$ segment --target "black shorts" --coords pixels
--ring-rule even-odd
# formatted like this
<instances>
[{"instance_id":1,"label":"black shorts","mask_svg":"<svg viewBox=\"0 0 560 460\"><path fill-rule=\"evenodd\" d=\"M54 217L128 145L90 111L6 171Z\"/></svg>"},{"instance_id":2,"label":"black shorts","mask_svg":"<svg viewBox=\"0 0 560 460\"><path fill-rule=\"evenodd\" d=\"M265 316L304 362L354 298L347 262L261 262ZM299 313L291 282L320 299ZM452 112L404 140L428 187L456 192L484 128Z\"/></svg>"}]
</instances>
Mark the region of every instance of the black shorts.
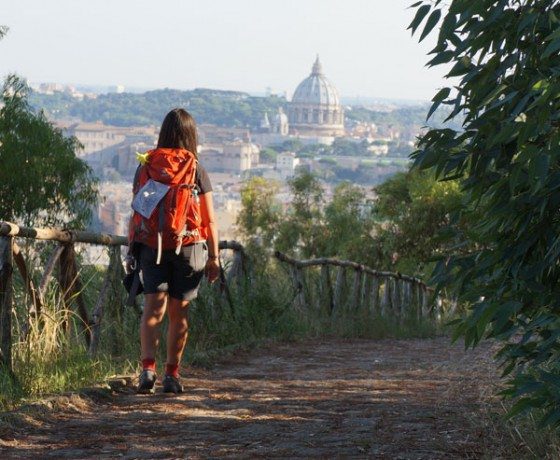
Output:
<instances>
[{"instance_id":1,"label":"black shorts","mask_svg":"<svg viewBox=\"0 0 560 460\"><path fill-rule=\"evenodd\" d=\"M142 245L139 256L141 275L145 294L151 294L161 292L168 292L169 296L181 300L192 300L196 298L208 256L208 251L206 243L194 243L194 244L182 247L178 256L174 250L164 250L159 265L156 264L157 250L144 245Z\"/></svg>"}]
</instances>

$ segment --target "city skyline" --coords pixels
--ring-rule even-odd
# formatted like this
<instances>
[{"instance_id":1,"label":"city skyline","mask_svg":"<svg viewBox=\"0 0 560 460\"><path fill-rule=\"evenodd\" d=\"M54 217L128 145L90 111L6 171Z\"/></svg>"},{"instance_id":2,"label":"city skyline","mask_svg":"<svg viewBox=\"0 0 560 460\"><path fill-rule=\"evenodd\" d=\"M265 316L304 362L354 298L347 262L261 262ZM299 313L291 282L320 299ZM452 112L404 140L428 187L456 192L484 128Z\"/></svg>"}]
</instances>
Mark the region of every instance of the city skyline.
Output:
<instances>
[{"instance_id":1,"label":"city skyline","mask_svg":"<svg viewBox=\"0 0 560 460\"><path fill-rule=\"evenodd\" d=\"M156 6L150 2L125 0L115 3L104 0L96 2L96 8L78 8L76 2L61 0L56 3L24 0L16 4L4 5L0 11L1 23L10 27L9 33L0 43L0 74L15 72L33 82L52 82L97 86L123 85L129 88L165 88L189 89L201 87L264 93L268 87L275 93L291 95L301 78L308 73L316 54L320 55L327 75L344 97L428 100L444 85L442 69L425 69L431 43L418 44L406 29L413 15L406 1L382 0L375 1L353 0L346 1L318 0L255 3L247 0L202 2L168 0Z\"/></svg>"}]
</instances>

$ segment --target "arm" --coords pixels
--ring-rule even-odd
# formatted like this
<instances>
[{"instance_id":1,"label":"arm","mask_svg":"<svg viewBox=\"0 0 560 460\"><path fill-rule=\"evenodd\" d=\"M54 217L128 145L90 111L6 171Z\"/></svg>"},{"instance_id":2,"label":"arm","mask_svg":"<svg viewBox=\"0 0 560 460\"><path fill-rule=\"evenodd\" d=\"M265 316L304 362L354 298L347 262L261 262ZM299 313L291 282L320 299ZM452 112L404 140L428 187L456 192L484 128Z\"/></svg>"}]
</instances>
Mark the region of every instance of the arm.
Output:
<instances>
[{"instance_id":1,"label":"arm","mask_svg":"<svg viewBox=\"0 0 560 460\"><path fill-rule=\"evenodd\" d=\"M208 228L208 242L209 258L206 267L206 273L211 283L218 278L220 269L219 262L219 241L217 227L215 220L212 192L208 192L201 195L201 206L202 224Z\"/></svg>"}]
</instances>

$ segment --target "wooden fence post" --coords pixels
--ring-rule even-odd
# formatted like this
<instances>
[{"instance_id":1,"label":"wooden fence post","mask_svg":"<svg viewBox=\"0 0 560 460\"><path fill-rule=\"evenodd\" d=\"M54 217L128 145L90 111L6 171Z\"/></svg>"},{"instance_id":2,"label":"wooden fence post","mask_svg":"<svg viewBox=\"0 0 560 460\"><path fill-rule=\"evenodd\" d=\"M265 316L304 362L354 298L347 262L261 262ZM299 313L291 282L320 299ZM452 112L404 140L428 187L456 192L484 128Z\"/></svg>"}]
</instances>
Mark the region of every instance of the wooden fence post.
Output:
<instances>
[{"instance_id":1,"label":"wooden fence post","mask_svg":"<svg viewBox=\"0 0 560 460\"><path fill-rule=\"evenodd\" d=\"M428 308L429 298L429 294L425 286L422 287L421 297L422 301L421 302L421 306L422 316L424 317L428 316L429 313Z\"/></svg>"},{"instance_id":2,"label":"wooden fence post","mask_svg":"<svg viewBox=\"0 0 560 460\"><path fill-rule=\"evenodd\" d=\"M294 301L294 306L302 312L305 307L305 302L306 302L304 289L304 285L302 273L300 268L293 264L292 269L292 280L296 294Z\"/></svg>"},{"instance_id":3,"label":"wooden fence post","mask_svg":"<svg viewBox=\"0 0 560 460\"><path fill-rule=\"evenodd\" d=\"M102 287L92 314L91 328L92 332L92 337L89 348L89 353L90 357L94 357L97 354L100 340L101 326L104 310L104 305L106 301L111 282L113 267L109 263L103 282Z\"/></svg>"},{"instance_id":4,"label":"wooden fence post","mask_svg":"<svg viewBox=\"0 0 560 460\"><path fill-rule=\"evenodd\" d=\"M69 314L75 301L77 305L77 312L80 319L80 329L83 331L86 344L89 348L91 341L91 332L89 326L90 321L89 317L82 294L83 287L80 280L78 270L74 245L71 243L65 245L61 253L59 261L59 283L63 293L63 299L66 310L65 316L65 320L63 328L68 332L70 327Z\"/></svg>"},{"instance_id":5,"label":"wooden fence post","mask_svg":"<svg viewBox=\"0 0 560 460\"><path fill-rule=\"evenodd\" d=\"M410 288L411 284L408 280L404 280L403 283L403 300L402 304L403 308L402 311L403 315L405 315L409 314L412 310L411 301Z\"/></svg>"},{"instance_id":6,"label":"wooden fence post","mask_svg":"<svg viewBox=\"0 0 560 460\"><path fill-rule=\"evenodd\" d=\"M322 264L321 267L321 272L320 276L321 282L321 290L320 301L321 303L326 302L328 307L328 311L332 313L334 307L334 303L332 285L330 277L330 268L328 264Z\"/></svg>"},{"instance_id":7,"label":"wooden fence post","mask_svg":"<svg viewBox=\"0 0 560 460\"><path fill-rule=\"evenodd\" d=\"M361 308L368 312L370 311L371 299L370 294L372 278L366 271L363 271L362 276L362 283L360 301Z\"/></svg>"},{"instance_id":8,"label":"wooden fence post","mask_svg":"<svg viewBox=\"0 0 560 460\"><path fill-rule=\"evenodd\" d=\"M381 311L382 317L386 315L390 307L391 303L391 280L392 278L387 276L384 279L383 285L384 289L382 301L381 306Z\"/></svg>"},{"instance_id":9,"label":"wooden fence post","mask_svg":"<svg viewBox=\"0 0 560 460\"><path fill-rule=\"evenodd\" d=\"M421 321L423 317L422 310L422 285L416 281L415 286L415 305L418 321Z\"/></svg>"},{"instance_id":10,"label":"wooden fence post","mask_svg":"<svg viewBox=\"0 0 560 460\"><path fill-rule=\"evenodd\" d=\"M111 246L109 250L110 260L110 267L113 267L109 272L110 276L107 303L108 311L111 315L112 322L115 326L114 332L111 336L112 342L112 349L113 353L117 354L121 351L124 344L124 324L123 320L124 314L124 298L125 292L122 284L122 280L124 273L121 256L121 250L119 246Z\"/></svg>"},{"instance_id":11,"label":"wooden fence post","mask_svg":"<svg viewBox=\"0 0 560 460\"><path fill-rule=\"evenodd\" d=\"M361 290L362 276L363 272L359 269L355 269L354 276L353 288L352 293L352 300L354 309L357 310L360 308L360 298Z\"/></svg>"},{"instance_id":12,"label":"wooden fence post","mask_svg":"<svg viewBox=\"0 0 560 460\"><path fill-rule=\"evenodd\" d=\"M400 304L401 300L400 291L400 286L399 279L392 277L390 282L391 286L391 303L392 311L395 316L400 316L400 309L401 305Z\"/></svg>"},{"instance_id":13,"label":"wooden fence post","mask_svg":"<svg viewBox=\"0 0 560 460\"><path fill-rule=\"evenodd\" d=\"M36 316L41 313L42 307L40 296L35 288L33 281L28 269L27 264L19 246L14 241L13 246L13 260L18 269L26 287L27 292L30 297L31 302L31 306L28 311L29 317ZM26 327L30 327L28 323Z\"/></svg>"},{"instance_id":14,"label":"wooden fence post","mask_svg":"<svg viewBox=\"0 0 560 460\"><path fill-rule=\"evenodd\" d=\"M373 276L371 281L370 296L370 304L369 304L371 312L375 315L375 314L379 313L379 289L380 285L379 278L376 274L375 276Z\"/></svg>"},{"instance_id":15,"label":"wooden fence post","mask_svg":"<svg viewBox=\"0 0 560 460\"><path fill-rule=\"evenodd\" d=\"M1 364L11 374L13 373L12 366L12 326L13 296L12 287L13 280L12 276L13 272L13 237L9 236L0 238L0 332Z\"/></svg>"},{"instance_id":16,"label":"wooden fence post","mask_svg":"<svg viewBox=\"0 0 560 460\"><path fill-rule=\"evenodd\" d=\"M342 293L343 287L345 280L345 270L343 266L340 266L337 271L335 286L334 297L334 304L333 313L336 309L337 311L341 309L342 297Z\"/></svg>"},{"instance_id":17,"label":"wooden fence post","mask_svg":"<svg viewBox=\"0 0 560 460\"><path fill-rule=\"evenodd\" d=\"M56 265L61 255L64 250L64 245L58 244L53 252L49 258L44 271L41 281L39 285L38 292L42 306L45 301L45 296L48 285L51 279Z\"/></svg>"}]
</instances>

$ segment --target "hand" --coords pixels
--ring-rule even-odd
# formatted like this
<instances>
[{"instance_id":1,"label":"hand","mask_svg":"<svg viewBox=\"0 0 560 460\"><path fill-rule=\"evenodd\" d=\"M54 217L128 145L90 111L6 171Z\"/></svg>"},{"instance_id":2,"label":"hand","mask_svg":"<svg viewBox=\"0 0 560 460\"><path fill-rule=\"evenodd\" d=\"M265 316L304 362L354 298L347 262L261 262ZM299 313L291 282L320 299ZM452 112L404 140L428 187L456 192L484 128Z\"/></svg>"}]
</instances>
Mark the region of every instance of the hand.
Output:
<instances>
[{"instance_id":1,"label":"hand","mask_svg":"<svg viewBox=\"0 0 560 460\"><path fill-rule=\"evenodd\" d=\"M207 261L205 268L205 274L208 279L209 282L212 283L217 280L220 275L220 265L218 259L212 259L212 258Z\"/></svg>"},{"instance_id":2,"label":"hand","mask_svg":"<svg viewBox=\"0 0 560 460\"><path fill-rule=\"evenodd\" d=\"M130 254L126 256L125 261L125 273L128 274L132 273L136 268L137 260Z\"/></svg>"}]
</instances>

